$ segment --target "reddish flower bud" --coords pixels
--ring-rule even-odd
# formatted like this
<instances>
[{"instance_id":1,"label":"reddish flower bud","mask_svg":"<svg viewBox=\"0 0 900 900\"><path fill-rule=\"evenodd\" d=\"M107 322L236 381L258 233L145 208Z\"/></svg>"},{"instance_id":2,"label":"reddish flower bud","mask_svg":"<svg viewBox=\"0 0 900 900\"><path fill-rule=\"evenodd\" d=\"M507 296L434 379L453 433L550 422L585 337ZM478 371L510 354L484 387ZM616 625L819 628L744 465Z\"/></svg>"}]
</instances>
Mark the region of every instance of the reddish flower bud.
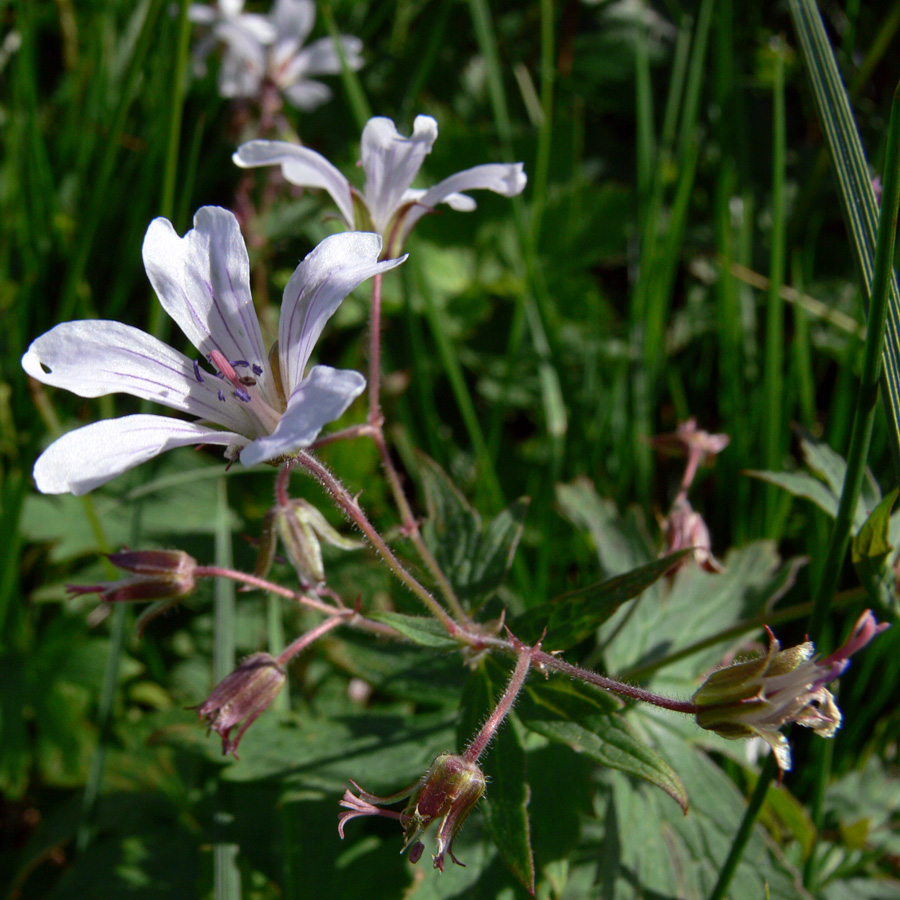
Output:
<instances>
[{"instance_id":1,"label":"reddish flower bud","mask_svg":"<svg viewBox=\"0 0 900 900\"><path fill-rule=\"evenodd\" d=\"M197 710L200 717L205 718L210 729L216 731L223 739L223 754L231 753L237 758L237 748L244 733L249 727L268 707L279 693L286 679L285 671L269 653L259 652L249 656L215 688L210 696ZM239 731L233 740L230 736L231 730L240 724Z\"/></svg>"},{"instance_id":2,"label":"reddish flower bud","mask_svg":"<svg viewBox=\"0 0 900 900\"><path fill-rule=\"evenodd\" d=\"M445 853L449 855L455 864L463 865L452 853L452 841L471 810L484 793L486 780L480 768L460 755L447 753L439 755L426 774L415 784L391 796L381 797L368 793L351 781L358 795L347 789L340 804L346 811L339 815L339 835L344 838L344 825L352 819L365 816L381 816L399 820L404 829L405 842L403 850L409 848L409 859L414 865L421 857L425 848L419 837L436 819L441 819L437 835L438 853L433 856L434 867L443 871ZM402 813L380 808L408 796L412 798Z\"/></svg>"},{"instance_id":3,"label":"reddish flower bud","mask_svg":"<svg viewBox=\"0 0 900 900\"><path fill-rule=\"evenodd\" d=\"M418 837L435 819L442 819L437 834L438 853L433 856L434 867L443 870L445 852L457 865L464 865L452 854L452 841L471 810L484 793L486 781L481 769L475 764L458 755L446 753L438 757L421 781L420 785L400 819L404 824L405 846L412 844L415 853Z\"/></svg>"},{"instance_id":4,"label":"reddish flower bud","mask_svg":"<svg viewBox=\"0 0 900 900\"><path fill-rule=\"evenodd\" d=\"M134 573L132 577L113 582L103 582L93 585L68 585L67 590L73 594L98 593L104 602L130 602L174 599L189 595L193 591L195 584L194 572L197 566L196 561L186 553L176 550L150 550L134 551L126 550L107 556L112 563L123 570Z\"/></svg>"}]
</instances>

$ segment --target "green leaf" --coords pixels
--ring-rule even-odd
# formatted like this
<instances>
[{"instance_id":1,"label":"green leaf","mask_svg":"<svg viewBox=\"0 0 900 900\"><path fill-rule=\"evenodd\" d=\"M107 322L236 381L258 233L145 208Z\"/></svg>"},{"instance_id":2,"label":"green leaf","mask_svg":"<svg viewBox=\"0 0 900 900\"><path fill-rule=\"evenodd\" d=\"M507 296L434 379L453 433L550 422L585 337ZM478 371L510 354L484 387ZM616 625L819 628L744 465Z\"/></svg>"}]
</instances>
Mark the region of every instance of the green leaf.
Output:
<instances>
[{"instance_id":1,"label":"green leaf","mask_svg":"<svg viewBox=\"0 0 900 900\"><path fill-rule=\"evenodd\" d=\"M836 517L847 467L844 459L824 442L817 440L807 433L802 432L800 438L801 451L806 464L818 479L804 472L750 471L750 475L782 488L795 496L809 499L832 518ZM868 470L861 489L854 515L854 529L861 528L870 510L874 509L881 500L880 488Z\"/></svg>"},{"instance_id":2,"label":"green leaf","mask_svg":"<svg viewBox=\"0 0 900 900\"><path fill-rule=\"evenodd\" d=\"M519 717L527 728L552 740L567 745L604 766L626 772L657 786L675 800L686 814L688 807L688 798L680 778L662 757L641 740L621 714L611 712L599 694L594 697L568 683L552 681L538 687L526 687L518 707Z\"/></svg>"},{"instance_id":3,"label":"green leaf","mask_svg":"<svg viewBox=\"0 0 900 900\"><path fill-rule=\"evenodd\" d=\"M489 830L503 860L515 876L533 896L535 873L528 809L531 792L526 778L524 749L513 722L507 719L498 731L492 744L479 763L488 780L488 788L483 807ZM463 694L458 740L460 748L472 739L494 707L504 687L503 678L498 667L481 665L470 677Z\"/></svg>"},{"instance_id":4,"label":"green leaf","mask_svg":"<svg viewBox=\"0 0 900 900\"><path fill-rule=\"evenodd\" d=\"M698 673L718 663L729 644L696 645L771 607L795 583L797 571L805 560L795 559L782 563L773 542L758 541L729 552L724 558L725 572L709 573L687 565L678 571L665 596L657 600L649 591L602 627L603 635L615 634L615 639L604 644L604 659L609 671L642 681L664 660L669 661L656 678L663 678L665 683L654 683L663 692L694 692ZM744 638L731 639L732 647Z\"/></svg>"},{"instance_id":5,"label":"green leaf","mask_svg":"<svg viewBox=\"0 0 900 900\"><path fill-rule=\"evenodd\" d=\"M529 501L524 498L517 500L485 526L478 512L472 508L453 482L438 464L420 452L418 458L428 514L422 530L425 540L460 599L475 607L501 585L509 569L521 536Z\"/></svg>"},{"instance_id":6,"label":"green leaf","mask_svg":"<svg viewBox=\"0 0 900 900\"><path fill-rule=\"evenodd\" d=\"M592 840L599 842L598 871L603 873L596 895L604 897L650 897L707 900L741 821L746 800L733 781L693 740L699 732L686 717L675 717L660 710L640 708L633 715L655 749L662 750L682 780L691 799L691 812L686 816L659 793L613 769L600 770L599 777L609 790L604 819L593 826ZM759 824L753 828L745 853L737 869L734 882L740 888L727 895L735 900L754 897L776 900L811 900L798 874ZM717 739L717 743L725 745L732 743Z\"/></svg>"},{"instance_id":7,"label":"green leaf","mask_svg":"<svg viewBox=\"0 0 900 900\"><path fill-rule=\"evenodd\" d=\"M369 617L376 621L389 625L412 642L420 646L438 649L454 649L460 646L457 641L449 637L441 624L433 619L391 612L373 612Z\"/></svg>"},{"instance_id":8,"label":"green leaf","mask_svg":"<svg viewBox=\"0 0 900 900\"><path fill-rule=\"evenodd\" d=\"M630 508L623 516L612 500L600 498L592 482L586 478L580 478L569 484L557 484L556 496L565 517L577 527L588 531L592 539L602 570L610 576L632 570L656 556L657 551L647 532L640 513Z\"/></svg>"},{"instance_id":9,"label":"green leaf","mask_svg":"<svg viewBox=\"0 0 900 900\"><path fill-rule=\"evenodd\" d=\"M606 581L567 593L547 603L530 609L515 619L510 626L513 633L526 642L539 640L545 627L547 632L542 641L546 647L556 650L566 650L593 634L623 603L641 594L662 577L684 556L691 553L691 549L684 549Z\"/></svg>"},{"instance_id":10,"label":"green leaf","mask_svg":"<svg viewBox=\"0 0 900 900\"><path fill-rule=\"evenodd\" d=\"M885 558L893 549L890 540L890 524L891 510L900 490L895 487L876 507L855 536L852 545L852 558L854 563L860 562L863 558L870 559Z\"/></svg>"},{"instance_id":11,"label":"green leaf","mask_svg":"<svg viewBox=\"0 0 900 900\"><path fill-rule=\"evenodd\" d=\"M827 485L805 472L777 472L757 470L751 470L746 474L782 488L794 496L810 500L831 517L836 518L839 499Z\"/></svg>"},{"instance_id":12,"label":"green leaf","mask_svg":"<svg viewBox=\"0 0 900 900\"><path fill-rule=\"evenodd\" d=\"M91 495L110 546L118 549L133 540L134 502L140 497L142 533L146 542L191 534L212 534L216 523L209 510L215 508L216 486L223 472L219 463L205 463L190 451L175 451L159 461L161 476L138 491L125 494L117 484L105 486ZM52 544L50 560L57 562L97 552L97 542L92 530L86 528L82 500L70 495L32 495L25 499L21 526L23 534L32 541ZM240 528L241 518L229 509L227 525L234 532Z\"/></svg>"}]
</instances>

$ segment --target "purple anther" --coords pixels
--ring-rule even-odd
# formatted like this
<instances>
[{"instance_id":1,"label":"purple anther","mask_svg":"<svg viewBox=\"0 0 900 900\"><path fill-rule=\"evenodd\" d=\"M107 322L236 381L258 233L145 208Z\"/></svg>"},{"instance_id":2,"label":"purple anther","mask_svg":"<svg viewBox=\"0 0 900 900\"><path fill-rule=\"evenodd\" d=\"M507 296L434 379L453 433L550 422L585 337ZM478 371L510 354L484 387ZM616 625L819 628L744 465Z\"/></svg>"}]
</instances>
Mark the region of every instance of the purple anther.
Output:
<instances>
[{"instance_id":1,"label":"purple anther","mask_svg":"<svg viewBox=\"0 0 900 900\"><path fill-rule=\"evenodd\" d=\"M194 372L196 378L199 383L203 383L204 379L202 378L199 364L199 360L195 359L193 362L193 366Z\"/></svg>"},{"instance_id":2,"label":"purple anther","mask_svg":"<svg viewBox=\"0 0 900 900\"><path fill-rule=\"evenodd\" d=\"M245 360L237 360L235 361L230 361L232 366L235 368L243 367L248 368L250 367L250 363Z\"/></svg>"},{"instance_id":3,"label":"purple anther","mask_svg":"<svg viewBox=\"0 0 900 900\"><path fill-rule=\"evenodd\" d=\"M220 388L218 391L218 398L221 402L225 402L225 397L224 393Z\"/></svg>"},{"instance_id":4,"label":"purple anther","mask_svg":"<svg viewBox=\"0 0 900 900\"><path fill-rule=\"evenodd\" d=\"M252 364L252 370L255 376L260 376L263 374L263 368L256 364Z\"/></svg>"},{"instance_id":5,"label":"purple anther","mask_svg":"<svg viewBox=\"0 0 900 900\"><path fill-rule=\"evenodd\" d=\"M251 397L249 393L241 388L239 388L233 391L233 395L238 399L244 402L250 403Z\"/></svg>"}]
</instances>

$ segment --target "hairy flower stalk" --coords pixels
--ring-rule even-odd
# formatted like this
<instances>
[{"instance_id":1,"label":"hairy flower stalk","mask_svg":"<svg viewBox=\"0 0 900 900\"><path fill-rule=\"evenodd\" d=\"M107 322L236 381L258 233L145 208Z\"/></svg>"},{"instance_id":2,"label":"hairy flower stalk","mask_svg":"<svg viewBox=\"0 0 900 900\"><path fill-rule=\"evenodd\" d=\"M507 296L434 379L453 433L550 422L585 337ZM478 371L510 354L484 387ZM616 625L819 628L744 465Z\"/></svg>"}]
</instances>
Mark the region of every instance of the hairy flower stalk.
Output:
<instances>
[{"instance_id":1,"label":"hairy flower stalk","mask_svg":"<svg viewBox=\"0 0 900 900\"><path fill-rule=\"evenodd\" d=\"M856 622L850 637L837 651L823 659L816 659L814 645L809 642L783 650L771 631L768 651L765 656L736 663L712 673L694 695L693 699L697 706L696 720L699 725L728 739L760 737L768 743L782 773L791 769L791 752L788 740L778 729L793 722L810 728L822 737L832 737L840 726L842 718L833 696L825 685L840 676L849 665L850 656L865 646L879 633L888 627L887 623L878 623L869 609Z\"/></svg>"}]
</instances>

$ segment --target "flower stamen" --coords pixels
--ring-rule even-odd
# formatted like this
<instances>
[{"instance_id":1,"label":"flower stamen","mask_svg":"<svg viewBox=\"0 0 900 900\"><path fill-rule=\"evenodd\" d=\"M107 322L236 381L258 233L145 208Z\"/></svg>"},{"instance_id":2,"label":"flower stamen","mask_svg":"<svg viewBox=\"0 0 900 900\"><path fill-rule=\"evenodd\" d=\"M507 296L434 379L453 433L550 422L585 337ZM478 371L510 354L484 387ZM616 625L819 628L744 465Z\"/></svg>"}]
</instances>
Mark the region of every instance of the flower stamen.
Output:
<instances>
[{"instance_id":1,"label":"flower stamen","mask_svg":"<svg viewBox=\"0 0 900 900\"><path fill-rule=\"evenodd\" d=\"M262 397L258 391L250 392L247 388L256 387L257 379L250 375L239 376L235 368L250 368L254 373L259 366L253 365L247 360L228 361L222 353L216 349L209 354L209 360L218 370L219 376L228 381L233 387L232 395L244 404L246 409L259 425L261 433L270 433L278 424L280 416ZM224 401L224 394L220 389L218 398Z\"/></svg>"}]
</instances>

